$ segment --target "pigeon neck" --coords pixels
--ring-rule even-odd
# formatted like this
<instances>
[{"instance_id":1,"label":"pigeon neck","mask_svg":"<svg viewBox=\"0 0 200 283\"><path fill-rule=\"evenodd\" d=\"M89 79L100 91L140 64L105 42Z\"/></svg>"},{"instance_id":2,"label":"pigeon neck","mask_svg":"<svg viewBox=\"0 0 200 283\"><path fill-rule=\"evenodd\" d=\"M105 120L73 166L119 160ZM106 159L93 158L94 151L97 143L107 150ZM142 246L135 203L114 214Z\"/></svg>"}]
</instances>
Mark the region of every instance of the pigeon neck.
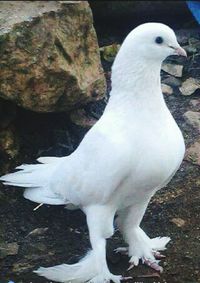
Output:
<instances>
[{"instance_id":1,"label":"pigeon neck","mask_svg":"<svg viewBox=\"0 0 200 283\"><path fill-rule=\"evenodd\" d=\"M136 99L144 95L147 99L149 97L149 93L153 92L160 93L161 91L160 70L161 72L161 62L154 62L150 60L144 62L144 60L139 60L134 62L127 62L127 64L117 66L117 64L113 66L112 73L112 77L111 79L112 83L112 87L111 96L130 96Z\"/></svg>"},{"instance_id":2,"label":"pigeon neck","mask_svg":"<svg viewBox=\"0 0 200 283\"><path fill-rule=\"evenodd\" d=\"M161 68L161 63L149 62L148 63L140 61L140 62L133 64L128 64L119 68L115 65L113 69L112 76L112 88L108 105L107 109L119 109L116 111L121 112L132 113L139 111L143 111L158 112L163 111L166 107L161 88L160 74Z\"/></svg>"}]
</instances>

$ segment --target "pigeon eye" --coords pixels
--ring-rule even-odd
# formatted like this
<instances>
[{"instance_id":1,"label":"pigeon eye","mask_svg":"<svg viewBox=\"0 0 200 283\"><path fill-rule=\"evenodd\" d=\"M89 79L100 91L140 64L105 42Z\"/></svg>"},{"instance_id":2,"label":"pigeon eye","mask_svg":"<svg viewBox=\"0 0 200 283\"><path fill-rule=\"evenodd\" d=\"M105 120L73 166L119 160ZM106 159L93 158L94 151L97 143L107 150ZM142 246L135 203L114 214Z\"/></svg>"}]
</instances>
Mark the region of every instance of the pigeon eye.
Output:
<instances>
[{"instance_id":1,"label":"pigeon eye","mask_svg":"<svg viewBox=\"0 0 200 283\"><path fill-rule=\"evenodd\" d=\"M162 37L158 36L157 38L156 36L155 42L158 44L162 44L164 40L163 39Z\"/></svg>"}]
</instances>

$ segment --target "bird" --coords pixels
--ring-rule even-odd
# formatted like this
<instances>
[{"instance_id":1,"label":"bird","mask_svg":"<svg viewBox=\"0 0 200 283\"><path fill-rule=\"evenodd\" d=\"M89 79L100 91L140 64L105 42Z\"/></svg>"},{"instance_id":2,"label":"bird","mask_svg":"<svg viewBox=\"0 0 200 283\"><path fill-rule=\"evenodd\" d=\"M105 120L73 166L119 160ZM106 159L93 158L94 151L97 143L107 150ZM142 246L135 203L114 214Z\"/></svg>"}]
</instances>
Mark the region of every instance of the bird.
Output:
<instances>
[{"instance_id":1,"label":"bird","mask_svg":"<svg viewBox=\"0 0 200 283\"><path fill-rule=\"evenodd\" d=\"M85 135L78 147L71 155L60 157L39 157L36 164L23 164L17 167L17 172L7 174L0 178L4 185L25 187L24 194L25 198L37 203L72 206L85 212L91 246L91 250L78 262L74 264L62 264L51 267L41 267L34 272L56 282L75 283L87 282L92 283L106 283L111 281L118 283L125 278L120 275L111 274L106 259L106 240L114 234L114 218L128 248L119 247L116 252L126 251L130 259L130 268L138 265L140 261L157 270L162 271L158 258L163 256L159 252L165 249L170 240L170 236L150 238L140 226L148 204L155 193L168 184L180 166L184 156L185 145L182 133L165 103L161 88L161 67L163 60L172 55L187 56L185 51L178 42L174 31L168 26L162 23L154 22L147 22L136 27L126 36L113 62L111 73L111 83L112 87L107 105L101 117Z\"/></svg>"}]
</instances>

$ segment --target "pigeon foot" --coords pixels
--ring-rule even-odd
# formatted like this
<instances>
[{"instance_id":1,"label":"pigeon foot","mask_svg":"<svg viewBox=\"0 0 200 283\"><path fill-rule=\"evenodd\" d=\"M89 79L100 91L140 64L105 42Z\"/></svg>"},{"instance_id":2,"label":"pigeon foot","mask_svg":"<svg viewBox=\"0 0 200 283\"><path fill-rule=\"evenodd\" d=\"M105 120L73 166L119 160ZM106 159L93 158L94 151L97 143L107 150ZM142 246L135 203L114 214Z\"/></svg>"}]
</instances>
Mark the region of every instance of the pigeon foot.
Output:
<instances>
[{"instance_id":1,"label":"pigeon foot","mask_svg":"<svg viewBox=\"0 0 200 283\"><path fill-rule=\"evenodd\" d=\"M119 247L113 251L117 252L115 253L120 253L124 255L129 255L130 257L130 262L129 260L130 265L128 269L126 270L131 270L133 267L138 265L140 261L144 264L148 266L158 272L163 272L163 268L159 265L160 260L166 257L159 252L160 251L165 250L167 244L170 240L170 238L168 237L158 237L151 239L142 231L140 229L139 233L141 233L140 238L138 234L136 238L132 241L133 245L129 245L129 247Z\"/></svg>"}]
</instances>

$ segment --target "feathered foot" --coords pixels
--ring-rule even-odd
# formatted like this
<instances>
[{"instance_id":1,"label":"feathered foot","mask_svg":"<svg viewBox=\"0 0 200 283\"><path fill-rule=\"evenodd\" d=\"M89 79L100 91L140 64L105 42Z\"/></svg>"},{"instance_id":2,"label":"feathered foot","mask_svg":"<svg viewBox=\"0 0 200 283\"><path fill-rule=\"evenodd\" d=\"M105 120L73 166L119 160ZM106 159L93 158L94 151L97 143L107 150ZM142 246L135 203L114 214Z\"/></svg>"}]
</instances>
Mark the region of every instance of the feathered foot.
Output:
<instances>
[{"instance_id":1,"label":"feathered foot","mask_svg":"<svg viewBox=\"0 0 200 283\"><path fill-rule=\"evenodd\" d=\"M47 268L41 267L37 270L33 272L37 273L39 276L43 276L50 280L57 281L55 282L72 283L81 283L85 282L92 283L107 283L111 281L115 283L120 283L120 280L128 279L118 275L114 275L107 270L109 269L105 270L106 269L101 270L101 264L99 267L95 262L95 254L91 251L88 255L79 262L75 264L70 265L68 264L63 264Z\"/></svg>"},{"instance_id":2,"label":"feathered foot","mask_svg":"<svg viewBox=\"0 0 200 283\"><path fill-rule=\"evenodd\" d=\"M76 264L72 265L71 265L64 264L56 266L47 268L41 267L36 271L33 271L36 273L41 276L43 276L50 280L53 280L57 282L70 283L81 283L85 282L90 283L110 283L108 282L112 281L115 283L120 283L121 280L127 280L131 278L132 277L123 277L119 275L114 275L110 272L106 273L104 272L96 275L92 274L89 269L88 273L87 275L87 270L85 270L85 274L76 267Z\"/></svg>"},{"instance_id":3,"label":"feathered foot","mask_svg":"<svg viewBox=\"0 0 200 283\"><path fill-rule=\"evenodd\" d=\"M142 263L146 265L159 272L163 272L163 268L159 265L160 260L166 257L159 252L160 251L165 250L167 244L170 240L170 238L168 237L157 237L152 239L148 238L146 234L145 233L145 238L142 230L141 236L140 238L136 237L136 239L140 239L140 241L135 241L134 246L128 247L130 248L124 247L120 247L116 249L115 248L115 252L131 256L130 261L129 259L130 265L128 269L130 271L133 267L138 265L141 259Z\"/></svg>"}]
</instances>

